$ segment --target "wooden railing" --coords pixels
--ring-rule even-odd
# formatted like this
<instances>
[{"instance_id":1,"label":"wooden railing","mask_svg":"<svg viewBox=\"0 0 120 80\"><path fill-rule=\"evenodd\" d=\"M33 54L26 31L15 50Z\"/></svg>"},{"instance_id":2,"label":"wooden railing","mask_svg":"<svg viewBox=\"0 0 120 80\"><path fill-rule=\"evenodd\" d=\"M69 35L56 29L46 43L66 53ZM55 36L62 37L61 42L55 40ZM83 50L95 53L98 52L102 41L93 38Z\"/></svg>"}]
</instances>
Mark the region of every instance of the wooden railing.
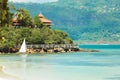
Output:
<instances>
[{"instance_id":1,"label":"wooden railing","mask_svg":"<svg viewBox=\"0 0 120 80\"><path fill-rule=\"evenodd\" d=\"M44 49L51 48L66 48L70 49L71 48L78 48L78 45L74 44L31 44L26 46L28 47L26 48L46 48Z\"/></svg>"}]
</instances>

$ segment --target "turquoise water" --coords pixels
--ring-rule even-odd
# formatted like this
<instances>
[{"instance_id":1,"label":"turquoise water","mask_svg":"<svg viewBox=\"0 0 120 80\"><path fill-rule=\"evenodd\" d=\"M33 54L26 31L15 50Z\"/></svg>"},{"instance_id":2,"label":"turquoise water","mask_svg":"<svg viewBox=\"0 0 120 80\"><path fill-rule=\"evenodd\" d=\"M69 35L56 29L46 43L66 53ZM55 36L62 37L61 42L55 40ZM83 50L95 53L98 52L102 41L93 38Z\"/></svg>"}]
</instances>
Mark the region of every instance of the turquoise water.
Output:
<instances>
[{"instance_id":1,"label":"turquoise water","mask_svg":"<svg viewBox=\"0 0 120 80\"><path fill-rule=\"evenodd\" d=\"M21 80L120 80L120 45L111 45L81 45L80 44L81 48L94 49L100 50L100 52L78 52L68 53L62 54L64 53L58 54L38 54L28 55L26 59L24 59L19 55L0 55L0 65L6 66L5 67L5 72L15 76L19 78Z\"/></svg>"},{"instance_id":2,"label":"turquoise water","mask_svg":"<svg viewBox=\"0 0 120 80\"><path fill-rule=\"evenodd\" d=\"M111 45L105 44L103 45L79 45L80 48L93 49L120 49L120 45Z\"/></svg>"}]
</instances>

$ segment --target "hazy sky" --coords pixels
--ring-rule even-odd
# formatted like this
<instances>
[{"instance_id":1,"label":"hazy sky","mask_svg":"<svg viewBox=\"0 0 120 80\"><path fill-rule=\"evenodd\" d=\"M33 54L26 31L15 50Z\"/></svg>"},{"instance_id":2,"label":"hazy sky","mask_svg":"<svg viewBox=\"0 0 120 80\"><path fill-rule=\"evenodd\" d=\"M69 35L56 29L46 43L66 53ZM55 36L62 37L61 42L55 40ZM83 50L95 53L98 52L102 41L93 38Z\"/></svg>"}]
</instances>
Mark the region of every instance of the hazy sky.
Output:
<instances>
[{"instance_id":1,"label":"hazy sky","mask_svg":"<svg viewBox=\"0 0 120 80\"><path fill-rule=\"evenodd\" d=\"M58 1L56 0L10 0L8 1L17 2L33 2L36 3L34 2L38 3L51 2Z\"/></svg>"}]
</instances>

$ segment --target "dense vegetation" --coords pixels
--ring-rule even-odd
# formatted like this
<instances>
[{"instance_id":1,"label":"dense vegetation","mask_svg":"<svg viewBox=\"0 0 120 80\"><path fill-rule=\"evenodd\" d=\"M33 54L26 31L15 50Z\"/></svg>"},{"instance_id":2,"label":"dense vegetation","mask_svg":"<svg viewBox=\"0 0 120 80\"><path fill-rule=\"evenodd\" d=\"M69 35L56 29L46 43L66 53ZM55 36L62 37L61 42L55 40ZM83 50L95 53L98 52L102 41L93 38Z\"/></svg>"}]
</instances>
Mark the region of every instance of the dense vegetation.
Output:
<instances>
[{"instance_id":1,"label":"dense vegetation","mask_svg":"<svg viewBox=\"0 0 120 80\"><path fill-rule=\"evenodd\" d=\"M65 31L70 35L72 39L76 40L87 41L97 41L101 40L106 41L120 41L120 14L120 0L98 0L100 1L92 0L60 0L57 2L47 3L43 4L31 3L27 4L27 3L22 4L18 3L14 3L17 8L21 7L21 6L29 10L33 17L38 13L41 12L51 20L53 21L55 25L51 28L58 29L60 29Z\"/></svg>"},{"instance_id":2,"label":"dense vegetation","mask_svg":"<svg viewBox=\"0 0 120 80\"><path fill-rule=\"evenodd\" d=\"M22 28L16 29L13 27L7 28L9 27L3 27L5 28L0 28L0 48L10 48L14 47L14 48L21 44L21 43L24 38L26 38L27 42L27 44L61 44L68 43L72 43L72 42L68 37L66 33L58 30L52 30L47 27L39 28L29 28L25 27L27 28Z\"/></svg>"},{"instance_id":3,"label":"dense vegetation","mask_svg":"<svg viewBox=\"0 0 120 80\"><path fill-rule=\"evenodd\" d=\"M10 5L8 8L8 4L7 2L9 1L5 0L0 0L0 12L2 15L0 17L0 52L6 52L17 51L12 49L16 49L21 43L24 38L26 39L28 45L29 44L70 44L74 43L72 41L65 32L58 30L53 30L48 26L43 25L43 23L41 23L37 16L33 19L32 18L28 11L26 9L22 8L12 10L11 14L10 11ZM16 18L20 25L18 26L13 25L12 22L12 16ZM13 12L15 12L14 16L13 13Z\"/></svg>"},{"instance_id":4,"label":"dense vegetation","mask_svg":"<svg viewBox=\"0 0 120 80\"><path fill-rule=\"evenodd\" d=\"M9 26L9 25L11 21L11 16L12 16L9 11L9 8L7 4L8 0L0 0L0 27L3 26Z\"/></svg>"}]
</instances>

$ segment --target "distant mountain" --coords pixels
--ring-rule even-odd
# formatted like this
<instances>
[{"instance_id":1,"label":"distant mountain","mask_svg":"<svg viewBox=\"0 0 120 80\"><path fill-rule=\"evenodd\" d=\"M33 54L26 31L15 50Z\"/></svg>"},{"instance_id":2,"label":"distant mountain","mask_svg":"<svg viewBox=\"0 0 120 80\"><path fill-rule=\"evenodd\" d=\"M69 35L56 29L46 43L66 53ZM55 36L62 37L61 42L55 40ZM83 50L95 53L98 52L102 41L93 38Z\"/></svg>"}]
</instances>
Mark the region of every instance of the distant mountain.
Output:
<instances>
[{"instance_id":1,"label":"distant mountain","mask_svg":"<svg viewBox=\"0 0 120 80\"><path fill-rule=\"evenodd\" d=\"M90 41L102 41L100 40L107 41L120 41L120 0L97 0L99 1L93 0L59 0L58 2L44 3L46 4L31 3L27 4L23 3L14 3L14 5L18 8L23 7L29 10L31 14L33 17L41 12L42 13L49 19L53 21L54 24L52 28L55 29L60 29L66 31L73 40Z\"/></svg>"}]
</instances>

